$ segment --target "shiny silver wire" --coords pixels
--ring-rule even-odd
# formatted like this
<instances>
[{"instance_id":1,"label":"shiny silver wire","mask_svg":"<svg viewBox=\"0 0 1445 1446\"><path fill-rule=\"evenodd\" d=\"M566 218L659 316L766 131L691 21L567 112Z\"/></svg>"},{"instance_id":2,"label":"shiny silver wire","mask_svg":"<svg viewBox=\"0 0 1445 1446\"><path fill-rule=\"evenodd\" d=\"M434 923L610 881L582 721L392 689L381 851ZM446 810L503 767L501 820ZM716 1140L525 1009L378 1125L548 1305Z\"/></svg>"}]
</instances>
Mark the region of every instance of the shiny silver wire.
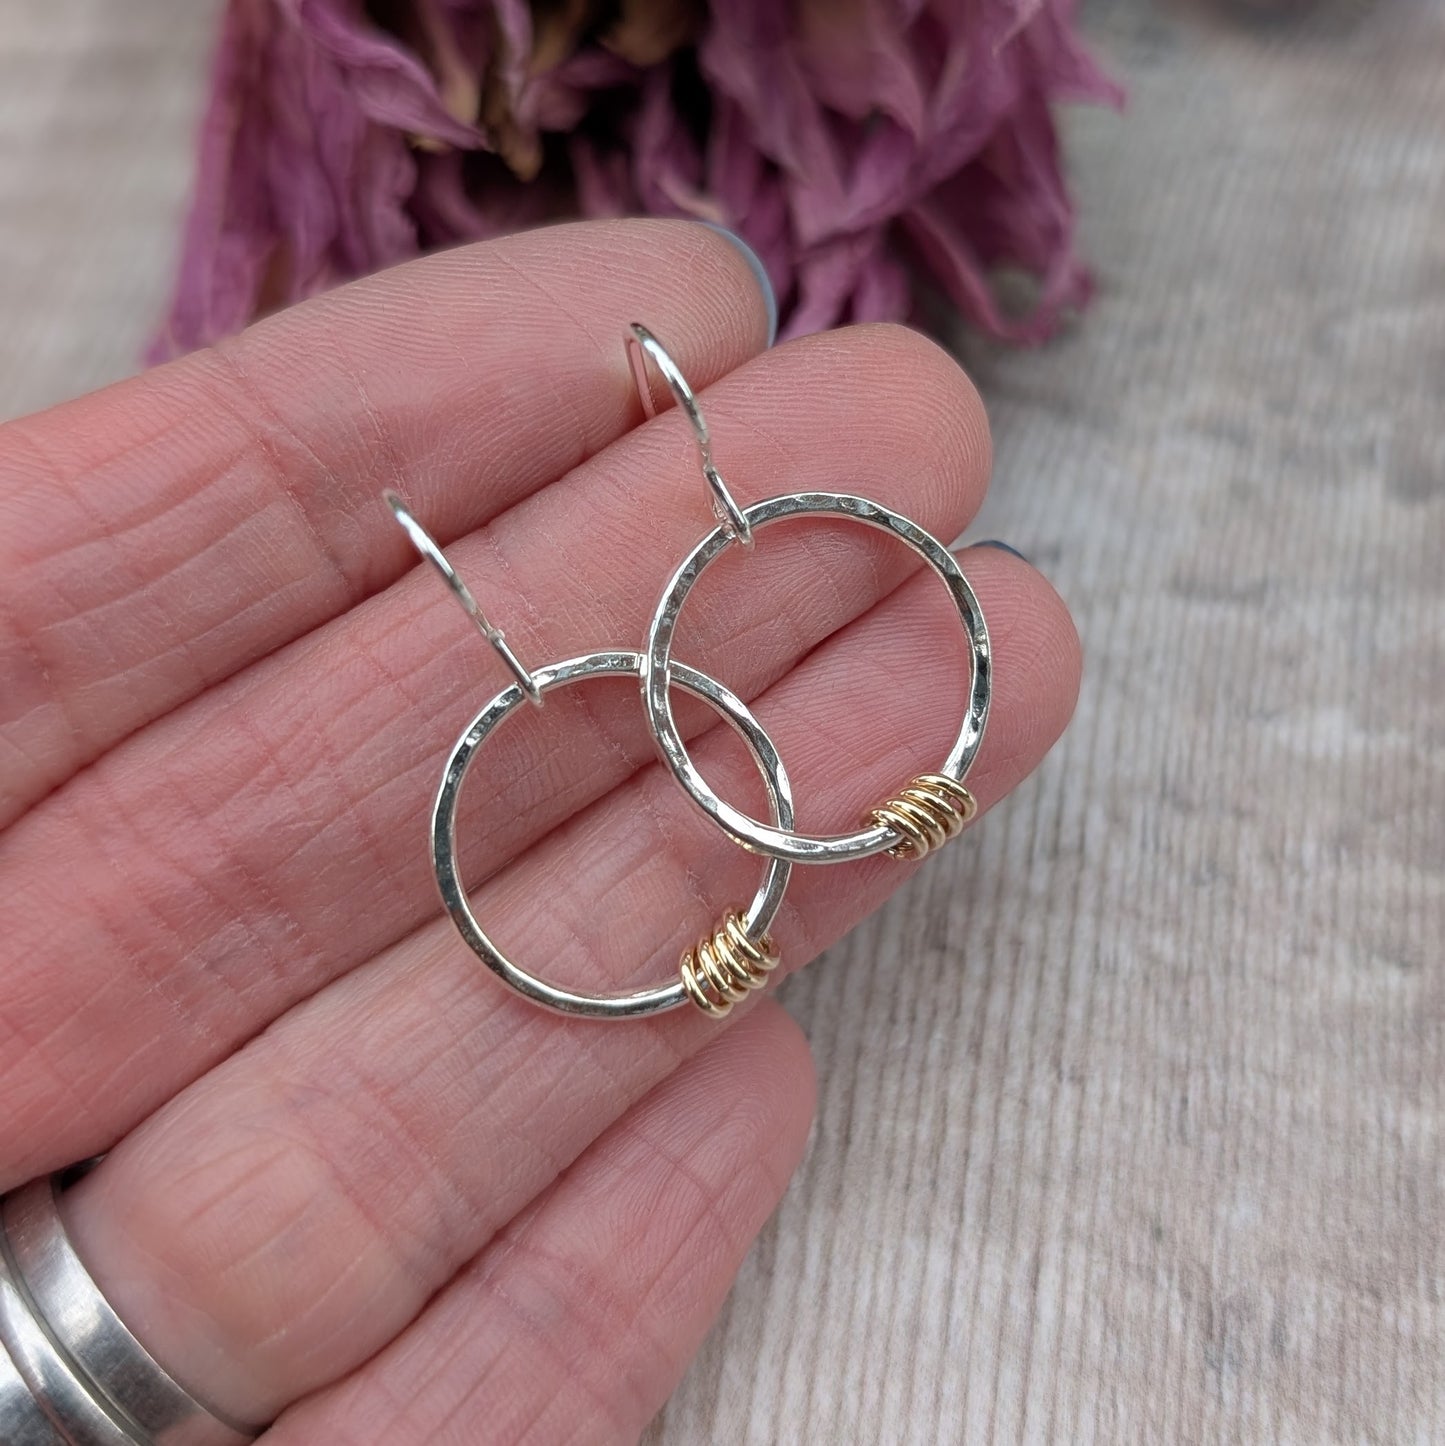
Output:
<instances>
[{"instance_id":1,"label":"shiny silver wire","mask_svg":"<svg viewBox=\"0 0 1445 1446\"><path fill-rule=\"evenodd\" d=\"M382 493L396 519L419 554L435 568L463 609L509 670L527 699L536 706L542 706L542 694L533 676L524 666L506 641L504 633L490 622L464 582L451 565L438 543L417 520L399 495L388 489Z\"/></svg>"},{"instance_id":2,"label":"shiny silver wire","mask_svg":"<svg viewBox=\"0 0 1445 1446\"><path fill-rule=\"evenodd\" d=\"M743 848L766 857L806 863L836 863L898 848L906 842L903 833L877 821L852 833L815 837L793 832L790 825L768 827L724 801L709 786L693 763L676 725L669 693L669 679L676 681L676 666L671 657L676 627L683 604L702 572L726 550L730 541L720 526L703 538L682 561L664 589L649 626L641 676L648 723L663 758L679 784L705 814ZM744 513L754 531L784 519L831 514L888 532L916 552L943 581L961 621L971 651L972 673L969 699L960 731L944 763L935 772L961 784L976 756L986 727L991 691L991 652L987 628L979 601L950 551L911 520L867 498L842 493L804 492L775 497L749 506Z\"/></svg>"},{"instance_id":3,"label":"shiny silver wire","mask_svg":"<svg viewBox=\"0 0 1445 1446\"><path fill-rule=\"evenodd\" d=\"M746 513L736 501L713 460L710 433L696 395L680 369L657 337L641 324L633 322L625 341L629 362L645 416L650 419L657 413L646 369L647 357L651 358L692 427L698 448L701 469L710 493L711 506L718 523L730 541L738 541L746 550L753 546L751 526Z\"/></svg>"},{"instance_id":4,"label":"shiny silver wire","mask_svg":"<svg viewBox=\"0 0 1445 1446\"><path fill-rule=\"evenodd\" d=\"M467 772L484 742L523 703L524 692L516 685L498 694L477 714L457 742L447 761L432 816L432 858L442 900L463 940L490 970L512 989L541 1006L560 1013L607 1019L629 1018L669 1010L690 1001L685 979L617 996L584 993L553 986L511 961L490 939L475 916L460 877L456 853L456 809ZM763 776L772 820L784 830L793 828L793 800L787 774L771 740L742 701L720 683L678 663L671 664L672 683L708 703L742 738ZM546 666L535 673L536 686L543 693L593 676L640 677L643 660L638 652L602 651ZM745 934L753 941L764 940L782 902L792 865L770 858L757 891L741 923Z\"/></svg>"}]
</instances>

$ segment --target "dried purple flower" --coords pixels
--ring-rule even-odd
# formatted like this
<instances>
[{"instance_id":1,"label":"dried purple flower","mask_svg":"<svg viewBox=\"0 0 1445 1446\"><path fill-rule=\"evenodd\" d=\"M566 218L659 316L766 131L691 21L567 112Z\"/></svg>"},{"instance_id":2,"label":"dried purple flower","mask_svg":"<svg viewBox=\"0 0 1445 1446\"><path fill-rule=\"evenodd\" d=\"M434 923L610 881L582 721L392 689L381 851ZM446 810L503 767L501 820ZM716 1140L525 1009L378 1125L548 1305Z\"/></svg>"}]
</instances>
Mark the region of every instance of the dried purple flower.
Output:
<instances>
[{"instance_id":1,"label":"dried purple flower","mask_svg":"<svg viewBox=\"0 0 1445 1446\"><path fill-rule=\"evenodd\" d=\"M1073 30L1071 0L717 0L369 0L230 0L219 44L174 303L153 353L168 356L236 330L258 313L429 248L559 217L647 213L712 219L739 231L759 252L777 288L786 336L845 322L907 315L916 270L989 333L1029 342L1046 336L1088 296L1089 276L1073 251L1073 221L1051 108L1060 101L1119 101L1118 91L1084 52ZM1011 315L996 301L990 277L1005 266L1034 275L1038 294L1028 315Z\"/></svg>"}]
</instances>

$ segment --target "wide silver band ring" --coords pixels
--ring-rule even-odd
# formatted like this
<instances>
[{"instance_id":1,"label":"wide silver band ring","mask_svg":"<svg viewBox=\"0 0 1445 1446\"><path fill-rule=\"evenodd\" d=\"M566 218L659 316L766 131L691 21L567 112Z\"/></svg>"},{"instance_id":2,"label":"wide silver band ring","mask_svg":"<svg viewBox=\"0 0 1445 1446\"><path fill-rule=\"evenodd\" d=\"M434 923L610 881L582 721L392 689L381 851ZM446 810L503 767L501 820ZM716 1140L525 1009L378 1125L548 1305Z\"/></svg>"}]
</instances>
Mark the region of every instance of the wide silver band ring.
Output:
<instances>
[{"instance_id":1,"label":"wide silver band ring","mask_svg":"<svg viewBox=\"0 0 1445 1446\"><path fill-rule=\"evenodd\" d=\"M642 674L643 697L649 724L665 763L693 802L720 828L745 849L770 858L822 865L865 857L899 846L903 837L892 828L877 823L843 835L813 836L792 832L789 826L768 826L722 800L707 783L691 759L674 719L669 683L676 680L671 650L682 606L704 570L728 549L733 536L720 526L705 536L681 562L666 586L654 612L647 637ZM983 738L991 694L991 655L988 631L979 601L954 557L937 539L907 518L867 498L842 493L802 492L771 498L742 509L752 533L775 522L807 516L831 516L859 522L892 535L919 555L943 581L962 623L972 659L971 690L960 730L944 762L935 771L961 783L970 769Z\"/></svg>"},{"instance_id":2,"label":"wide silver band ring","mask_svg":"<svg viewBox=\"0 0 1445 1446\"><path fill-rule=\"evenodd\" d=\"M80 1261L63 1226L53 1181L47 1178L20 1188L0 1201L0 1378L0 1441L7 1446L53 1446L246 1446L264 1429L231 1422L178 1384L124 1325Z\"/></svg>"}]
</instances>

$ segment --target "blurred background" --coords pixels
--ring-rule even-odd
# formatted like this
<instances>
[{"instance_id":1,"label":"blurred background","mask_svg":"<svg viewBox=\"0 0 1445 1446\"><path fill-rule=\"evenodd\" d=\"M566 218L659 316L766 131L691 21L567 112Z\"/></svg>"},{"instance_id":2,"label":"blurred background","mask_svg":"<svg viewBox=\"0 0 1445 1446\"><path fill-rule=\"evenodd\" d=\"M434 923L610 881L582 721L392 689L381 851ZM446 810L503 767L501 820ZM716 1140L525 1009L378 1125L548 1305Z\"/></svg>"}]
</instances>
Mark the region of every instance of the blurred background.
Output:
<instances>
[{"instance_id":1,"label":"blurred background","mask_svg":"<svg viewBox=\"0 0 1445 1446\"><path fill-rule=\"evenodd\" d=\"M809 1157L696 1366L653 1428L653 1443L1013 1440L1397 1442L1445 1439L1445 989L1445 4L1430 0L1087 0L1082 30L1129 95L1128 110L1065 113L1066 159L1098 288L1093 307L1044 347L1022 350L949 329L988 403L998 447L994 489L973 533L1009 540L1047 573L1074 609L1087 652L1084 690L1075 724L1035 778L978 833L783 994L811 1037L822 1079L820 1117ZM0 418L22 414L131 372L170 295L217 0L0 0Z\"/></svg>"}]
</instances>

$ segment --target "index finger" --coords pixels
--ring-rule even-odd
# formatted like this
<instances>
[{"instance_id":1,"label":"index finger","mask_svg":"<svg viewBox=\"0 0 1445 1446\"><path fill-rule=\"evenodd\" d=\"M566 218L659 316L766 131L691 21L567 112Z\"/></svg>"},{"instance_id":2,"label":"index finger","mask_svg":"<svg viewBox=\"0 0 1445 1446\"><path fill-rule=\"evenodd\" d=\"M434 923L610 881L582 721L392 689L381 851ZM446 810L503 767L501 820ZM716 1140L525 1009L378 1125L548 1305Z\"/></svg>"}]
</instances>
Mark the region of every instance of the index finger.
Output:
<instances>
[{"instance_id":1,"label":"index finger","mask_svg":"<svg viewBox=\"0 0 1445 1446\"><path fill-rule=\"evenodd\" d=\"M720 233L694 223L649 220L586 223L521 234L393 269L276 316L231 341L110 389L0 428L0 827L132 731L386 586L414 561L375 495L386 485L405 492L443 542L474 529L603 448L641 418L621 339L627 322L641 318L657 329L699 386L723 375L768 344L768 307L746 255Z\"/></svg>"}]
</instances>

